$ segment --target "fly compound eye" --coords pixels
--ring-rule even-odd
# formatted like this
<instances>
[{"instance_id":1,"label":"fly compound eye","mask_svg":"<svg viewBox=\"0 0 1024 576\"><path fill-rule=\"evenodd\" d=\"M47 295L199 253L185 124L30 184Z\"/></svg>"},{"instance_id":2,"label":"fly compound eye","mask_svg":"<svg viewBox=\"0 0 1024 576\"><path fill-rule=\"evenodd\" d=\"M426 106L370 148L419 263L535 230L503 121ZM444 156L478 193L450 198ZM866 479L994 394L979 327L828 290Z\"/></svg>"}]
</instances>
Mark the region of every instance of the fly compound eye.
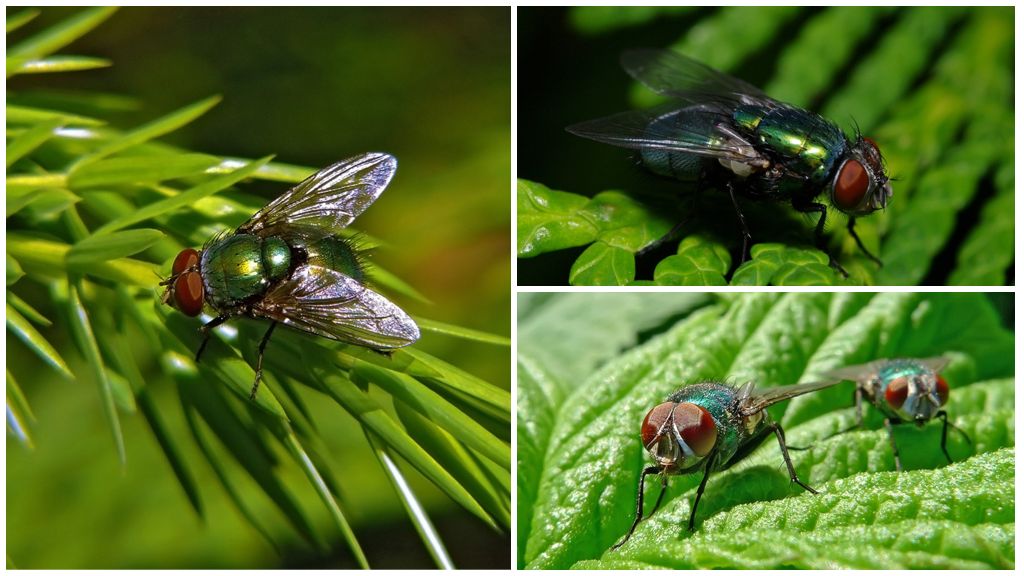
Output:
<instances>
[{"instance_id":1,"label":"fly compound eye","mask_svg":"<svg viewBox=\"0 0 1024 576\"><path fill-rule=\"evenodd\" d=\"M838 207L845 211L857 209L863 201L869 186L869 176L866 169L858 160L851 158L843 164L836 178L834 188L834 199Z\"/></svg>"},{"instance_id":2,"label":"fly compound eye","mask_svg":"<svg viewBox=\"0 0 1024 576\"><path fill-rule=\"evenodd\" d=\"M909 389L908 379L904 375L890 381L885 390L885 397L888 404L895 410L901 410L907 398Z\"/></svg>"},{"instance_id":3,"label":"fly compound eye","mask_svg":"<svg viewBox=\"0 0 1024 576\"><path fill-rule=\"evenodd\" d=\"M872 139L868 137L863 137L862 135L862 139L869 144L878 152L879 148L876 142Z\"/></svg>"},{"instance_id":4,"label":"fly compound eye","mask_svg":"<svg viewBox=\"0 0 1024 576\"><path fill-rule=\"evenodd\" d=\"M944 378L940 375L936 373L935 378L936 388L939 398L939 405L945 405L948 399L949 393L949 389L948 384Z\"/></svg>"},{"instance_id":5,"label":"fly compound eye","mask_svg":"<svg viewBox=\"0 0 1024 576\"><path fill-rule=\"evenodd\" d=\"M675 404L673 403L662 403L650 410L645 417L642 424L641 433L642 442L645 448L650 449L655 442L667 432L667 423L671 415Z\"/></svg>"},{"instance_id":6,"label":"fly compound eye","mask_svg":"<svg viewBox=\"0 0 1024 576\"><path fill-rule=\"evenodd\" d=\"M199 262L199 252L192 248L188 248L181 251L174 260L172 267L172 275L176 276L191 268L193 268L197 266Z\"/></svg>"},{"instance_id":7,"label":"fly compound eye","mask_svg":"<svg viewBox=\"0 0 1024 576\"><path fill-rule=\"evenodd\" d=\"M204 294L203 282L200 273L192 271L179 275L174 282L174 299L179 310L188 316L193 317L197 316L202 309Z\"/></svg>"},{"instance_id":8,"label":"fly compound eye","mask_svg":"<svg viewBox=\"0 0 1024 576\"><path fill-rule=\"evenodd\" d=\"M680 403L675 407L672 417L672 424L679 436L696 456L703 457L710 453L717 440L717 427L714 420L708 411L702 407L691 403Z\"/></svg>"}]
</instances>

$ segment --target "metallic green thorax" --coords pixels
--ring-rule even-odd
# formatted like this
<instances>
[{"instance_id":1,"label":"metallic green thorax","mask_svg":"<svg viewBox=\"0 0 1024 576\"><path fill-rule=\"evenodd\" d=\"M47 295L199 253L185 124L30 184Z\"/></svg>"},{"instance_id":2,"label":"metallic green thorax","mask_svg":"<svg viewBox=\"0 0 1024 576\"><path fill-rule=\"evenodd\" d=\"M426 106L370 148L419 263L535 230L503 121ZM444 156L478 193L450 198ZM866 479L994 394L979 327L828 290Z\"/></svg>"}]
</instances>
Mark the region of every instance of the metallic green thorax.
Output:
<instances>
[{"instance_id":1,"label":"metallic green thorax","mask_svg":"<svg viewBox=\"0 0 1024 576\"><path fill-rule=\"evenodd\" d=\"M841 155L846 145L845 136L837 126L816 116L788 107L768 109L762 106L739 106L733 113L733 120L741 127L747 130L763 144L785 159L786 169L794 173L807 176L814 186L823 186L828 184L829 175L836 161Z\"/></svg>"},{"instance_id":2,"label":"metallic green thorax","mask_svg":"<svg viewBox=\"0 0 1024 576\"><path fill-rule=\"evenodd\" d=\"M202 252L201 266L205 296L212 308L221 309L239 305L250 299L263 295L272 283L286 276L292 264L292 250L284 240L276 237L262 238L256 235L236 234L214 242Z\"/></svg>"},{"instance_id":3,"label":"metallic green thorax","mask_svg":"<svg viewBox=\"0 0 1024 576\"><path fill-rule=\"evenodd\" d=\"M718 429L718 438L716 444L718 452L715 468L719 468L730 460L742 444L757 434L768 421L762 418L751 431L741 415L736 412L737 393L735 388L722 384L706 382L688 386L669 397L669 402L689 402L702 407L707 410L715 421Z\"/></svg>"},{"instance_id":4,"label":"metallic green thorax","mask_svg":"<svg viewBox=\"0 0 1024 576\"><path fill-rule=\"evenodd\" d=\"M316 239L293 239L291 244L276 236L262 237L249 234L235 234L214 242L202 252L201 266L205 295L209 304L218 311L241 305L261 297L277 282L289 276L290 272L300 265L309 265L311 271L319 267L338 271L361 283L365 282L365 273L360 263L357 251L344 239L332 235Z\"/></svg>"}]
</instances>

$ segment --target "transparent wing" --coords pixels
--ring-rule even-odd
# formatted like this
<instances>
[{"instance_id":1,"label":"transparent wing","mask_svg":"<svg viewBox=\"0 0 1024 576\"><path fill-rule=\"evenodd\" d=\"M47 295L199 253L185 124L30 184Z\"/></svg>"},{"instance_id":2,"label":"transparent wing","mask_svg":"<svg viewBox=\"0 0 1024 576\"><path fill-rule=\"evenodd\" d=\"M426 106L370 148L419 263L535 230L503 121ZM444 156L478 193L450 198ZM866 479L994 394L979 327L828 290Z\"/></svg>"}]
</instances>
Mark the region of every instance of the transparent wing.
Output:
<instances>
[{"instance_id":1,"label":"transparent wing","mask_svg":"<svg viewBox=\"0 0 1024 576\"><path fill-rule=\"evenodd\" d=\"M383 153L366 153L333 164L315 173L264 207L236 230L240 233L250 233L264 236L276 234L291 228L302 228L336 230L347 226L371 204L375 201L389 183L397 167L397 161L393 156Z\"/></svg>"},{"instance_id":2,"label":"transparent wing","mask_svg":"<svg viewBox=\"0 0 1024 576\"><path fill-rule=\"evenodd\" d=\"M840 382L842 380L826 380L817 382L804 383L749 391L745 399L740 399L741 412L745 415L755 414L766 407L778 402L792 398L796 396L830 387Z\"/></svg>"},{"instance_id":3,"label":"transparent wing","mask_svg":"<svg viewBox=\"0 0 1024 576\"><path fill-rule=\"evenodd\" d=\"M420 337L418 326L407 314L387 299L348 276L327 268L306 265L298 268L289 279L273 289L254 309L255 315L274 320L301 330L329 338L378 350L389 350L412 344Z\"/></svg>"},{"instance_id":4,"label":"transparent wing","mask_svg":"<svg viewBox=\"0 0 1024 576\"><path fill-rule=\"evenodd\" d=\"M676 106L626 112L569 126L568 131L579 136L607 144L638 150L652 149L760 164L764 157L746 140L731 127L729 115L719 107L712 105L696 105L680 109Z\"/></svg>"},{"instance_id":5,"label":"transparent wing","mask_svg":"<svg viewBox=\"0 0 1024 576\"><path fill-rule=\"evenodd\" d=\"M944 356L940 356L917 360L919 362L935 372L939 372L946 367L950 360L950 359Z\"/></svg>"},{"instance_id":6,"label":"transparent wing","mask_svg":"<svg viewBox=\"0 0 1024 576\"><path fill-rule=\"evenodd\" d=\"M692 103L715 102L729 106L754 103L764 104L777 102L749 83L718 71L686 56L670 50L647 49L625 51L621 58L622 67L634 78L656 92Z\"/></svg>"},{"instance_id":7,"label":"transparent wing","mask_svg":"<svg viewBox=\"0 0 1024 576\"><path fill-rule=\"evenodd\" d=\"M871 362L829 370L821 373L822 377L859 382L867 380L877 375L881 368L888 360L877 360Z\"/></svg>"}]
</instances>

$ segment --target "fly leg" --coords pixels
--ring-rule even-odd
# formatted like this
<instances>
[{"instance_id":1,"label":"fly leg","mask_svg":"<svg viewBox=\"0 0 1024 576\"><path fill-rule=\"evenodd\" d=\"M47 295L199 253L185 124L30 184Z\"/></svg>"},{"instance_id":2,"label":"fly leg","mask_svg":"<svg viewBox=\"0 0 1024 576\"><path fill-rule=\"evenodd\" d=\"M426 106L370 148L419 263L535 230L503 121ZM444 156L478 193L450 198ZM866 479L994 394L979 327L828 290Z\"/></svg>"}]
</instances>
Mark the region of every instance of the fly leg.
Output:
<instances>
[{"instance_id":1,"label":"fly leg","mask_svg":"<svg viewBox=\"0 0 1024 576\"><path fill-rule=\"evenodd\" d=\"M809 492L814 494L818 494L818 492L800 480L797 475L792 463L785 441L784 432L779 424L773 422L770 426L777 438L786 465L792 482L797 484Z\"/></svg>"},{"instance_id":2,"label":"fly leg","mask_svg":"<svg viewBox=\"0 0 1024 576\"><path fill-rule=\"evenodd\" d=\"M902 472L902 466L897 445L894 437L893 428L894 423L890 418L886 418L883 422L888 433L891 446L894 456L895 466L897 472Z\"/></svg>"},{"instance_id":3,"label":"fly leg","mask_svg":"<svg viewBox=\"0 0 1024 576\"><path fill-rule=\"evenodd\" d=\"M947 414L943 409L935 414L943 420L943 427L941 439L941 448L950 465L953 461L948 452L946 446L948 428L952 428L958 431L962 435L969 445L973 445L966 432L952 424L949 423Z\"/></svg>"},{"instance_id":4,"label":"fly leg","mask_svg":"<svg viewBox=\"0 0 1024 576\"><path fill-rule=\"evenodd\" d=\"M650 466L643 470L639 481L637 499L637 508L634 520L627 534L616 544L612 546L612 549L616 549L623 545L632 535L643 516L643 505L644 483L647 475L654 474L661 472L661 468L657 466ZM664 491L667 479L663 478L662 487L662 492L658 499L657 504L660 504Z\"/></svg>"},{"instance_id":5,"label":"fly leg","mask_svg":"<svg viewBox=\"0 0 1024 576\"><path fill-rule=\"evenodd\" d=\"M749 247L752 237L746 224L744 216L736 200L733 183L730 180L727 184L727 188L742 230L743 242L740 264L750 259Z\"/></svg>"},{"instance_id":6,"label":"fly leg","mask_svg":"<svg viewBox=\"0 0 1024 576\"><path fill-rule=\"evenodd\" d=\"M688 526L688 530L693 532L695 517L698 505L705 488L708 479L715 461L717 460L717 451L711 451L713 452L707 456L707 464L705 468L705 472L697 491L694 502L691 509Z\"/></svg>"},{"instance_id":7,"label":"fly leg","mask_svg":"<svg viewBox=\"0 0 1024 576\"><path fill-rule=\"evenodd\" d=\"M221 314L199 328L199 332L203 335L203 340L195 356L195 361L198 363L203 352L210 338L210 331L218 325L222 324L230 318L230 314Z\"/></svg>"},{"instance_id":8,"label":"fly leg","mask_svg":"<svg viewBox=\"0 0 1024 576\"><path fill-rule=\"evenodd\" d=\"M816 224L814 237L816 247L827 254L829 257L829 265L840 273L845 278L849 276L848 272L844 269L828 250L824 235L824 228L827 212L827 207L823 204L810 202L806 203L801 202L794 199L793 205L794 209L804 213L818 212L820 215Z\"/></svg>"},{"instance_id":9,"label":"fly leg","mask_svg":"<svg viewBox=\"0 0 1024 576\"><path fill-rule=\"evenodd\" d=\"M880 268L883 266L882 261L868 251L855 231L855 225L856 217L850 217L847 226L849 232L854 239L859 249Z\"/></svg>"},{"instance_id":10,"label":"fly leg","mask_svg":"<svg viewBox=\"0 0 1024 576\"><path fill-rule=\"evenodd\" d=\"M267 331L262 339L258 348L257 368L256 369L254 383L250 395L251 400L255 399L262 373L262 367L265 348L278 322L272 322L270 327Z\"/></svg>"}]
</instances>

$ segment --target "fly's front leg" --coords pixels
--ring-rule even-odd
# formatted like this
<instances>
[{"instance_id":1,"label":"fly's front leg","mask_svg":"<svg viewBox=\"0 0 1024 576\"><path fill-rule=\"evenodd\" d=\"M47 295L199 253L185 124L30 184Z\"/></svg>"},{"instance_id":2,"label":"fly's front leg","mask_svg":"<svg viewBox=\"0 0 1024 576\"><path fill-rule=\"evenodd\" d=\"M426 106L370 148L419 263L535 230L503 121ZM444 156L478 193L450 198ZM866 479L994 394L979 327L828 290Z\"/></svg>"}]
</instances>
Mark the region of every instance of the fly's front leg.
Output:
<instances>
[{"instance_id":1,"label":"fly's front leg","mask_svg":"<svg viewBox=\"0 0 1024 576\"><path fill-rule=\"evenodd\" d=\"M616 549L622 546L631 536L642 519L643 515L643 508L644 498L643 500L645 478L649 475L661 472L661 468L657 466L650 466L643 470L638 484L637 503L637 507L634 520L627 534L616 544L612 546L612 549ZM666 481L663 477L662 492L658 499L659 505L664 492Z\"/></svg>"},{"instance_id":2,"label":"fly's front leg","mask_svg":"<svg viewBox=\"0 0 1024 576\"><path fill-rule=\"evenodd\" d=\"M882 261L868 251L855 231L855 225L856 217L850 217L848 221L847 228L849 232L854 239L859 249L880 268L883 266Z\"/></svg>"},{"instance_id":3,"label":"fly's front leg","mask_svg":"<svg viewBox=\"0 0 1024 576\"><path fill-rule=\"evenodd\" d=\"M210 331L217 326L227 321L232 316L226 313L218 316L213 319L199 328L199 332L203 336L203 340L199 348L196 353L195 358L196 363L200 362L200 358L210 338Z\"/></svg>"},{"instance_id":4,"label":"fly's front leg","mask_svg":"<svg viewBox=\"0 0 1024 576\"><path fill-rule=\"evenodd\" d=\"M958 431L962 435L969 445L973 445L966 432L952 424L948 423L948 414L943 410L936 413L936 415L943 420L943 428L941 438L941 448L947 460L951 465L953 461L948 452L946 447L948 428L952 428Z\"/></svg>"},{"instance_id":5,"label":"fly's front leg","mask_svg":"<svg viewBox=\"0 0 1024 576\"><path fill-rule=\"evenodd\" d=\"M829 258L829 265L835 269L845 278L849 276L847 272L832 255L827 246L824 235L824 227L827 214L827 207L823 204L810 202L806 203L794 200L793 207L797 210L804 213L818 212L819 216L815 229L814 238L816 247L827 254Z\"/></svg>"},{"instance_id":6,"label":"fly's front leg","mask_svg":"<svg viewBox=\"0 0 1024 576\"><path fill-rule=\"evenodd\" d=\"M902 469L902 466L897 445L895 439L893 428L894 422L889 418L885 418L884 424L887 431L894 456L896 471L901 473Z\"/></svg>"},{"instance_id":7,"label":"fly's front leg","mask_svg":"<svg viewBox=\"0 0 1024 576\"><path fill-rule=\"evenodd\" d=\"M262 373L262 368L265 348L278 322L272 322L270 327L265 334L260 343L258 349L257 367L256 369L254 383L250 395L250 400L255 399Z\"/></svg>"},{"instance_id":8,"label":"fly's front leg","mask_svg":"<svg viewBox=\"0 0 1024 576\"><path fill-rule=\"evenodd\" d=\"M741 257L741 264L750 259L749 247L752 237L746 224L744 216L735 197L734 186L730 180L727 184L728 192L740 224L743 237L743 241Z\"/></svg>"},{"instance_id":9,"label":"fly's front leg","mask_svg":"<svg viewBox=\"0 0 1024 576\"><path fill-rule=\"evenodd\" d=\"M817 495L818 492L800 480L797 475L792 463L785 441L784 433L780 425L773 422L770 426L776 436L779 443L782 454L790 476L791 482L796 483L807 491Z\"/></svg>"},{"instance_id":10,"label":"fly's front leg","mask_svg":"<svg viewBox=\"0 0 1024 576\"><path fill-rule=\"evenodd\" d=\"M694 502L692 506L688 524L688 530L692 532L694 527L695 517L698 505L715 462L717 459L717 451L713 450L707 457L707 463L705 467L705 472L697 491Z\"/></svg>"}]
</instances>

